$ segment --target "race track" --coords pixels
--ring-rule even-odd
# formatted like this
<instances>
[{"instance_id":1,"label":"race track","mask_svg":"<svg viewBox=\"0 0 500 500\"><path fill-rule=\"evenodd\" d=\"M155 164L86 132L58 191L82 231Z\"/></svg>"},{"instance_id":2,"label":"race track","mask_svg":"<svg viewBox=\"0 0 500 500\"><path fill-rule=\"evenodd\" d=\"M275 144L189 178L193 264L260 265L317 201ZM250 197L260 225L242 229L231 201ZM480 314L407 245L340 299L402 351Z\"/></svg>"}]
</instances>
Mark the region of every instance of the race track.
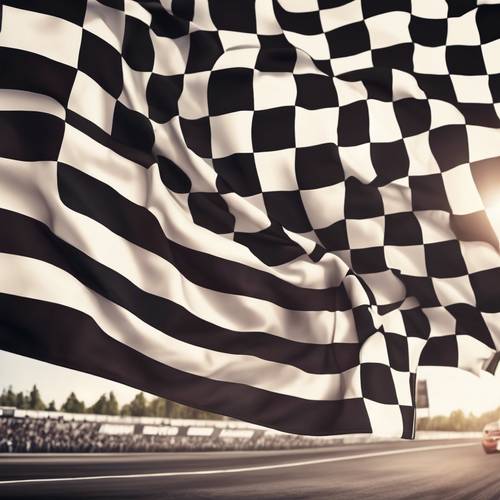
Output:
<instances>
[{"instance_id":1,"label":"race track","mask_svg":"<svg viewBox=\"0 0 500 500\"><path fill-rule=\"evenodd\" d=\"M135 498L152 499L329 499L448 499L486 500L500 498L500 455L485 455L476 440L447 440L347 445L331 448L282 451L220 452L155 454L50 455L0 455L0 498L91 499L111 498L123 500Z\"/></svg>"}]
</instances>

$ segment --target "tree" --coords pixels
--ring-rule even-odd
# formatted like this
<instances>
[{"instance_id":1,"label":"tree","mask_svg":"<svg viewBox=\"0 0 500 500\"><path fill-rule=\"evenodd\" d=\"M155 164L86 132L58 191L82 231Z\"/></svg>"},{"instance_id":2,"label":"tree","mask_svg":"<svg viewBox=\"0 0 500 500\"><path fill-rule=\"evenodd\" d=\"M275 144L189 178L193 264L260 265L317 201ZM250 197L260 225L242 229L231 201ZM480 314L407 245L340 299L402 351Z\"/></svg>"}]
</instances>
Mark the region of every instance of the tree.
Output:
<instances>
[{"instance_id":1,"label":"tree","mask_svg":"<svg viewBox=\"0 0 500 500\"><path fill-rule=\"evenodd\" d=\"M12 389L12 386L9 386L7 390L3 389L1 397L0 395L0 404L3 406L10 406L15 407L16 405L16 396Z\"/></svg>"},{"instance_id":2,"label":"tree","mask_svg":"<svg viewBox=\"0 0 500 500\"><path fill-rule=\"evenodd\" d=\"M119 413L119 405L117 400L113 392L114 391L110 391L107 403L107 414L110 415L118 415Z\"/></svg>"},{"instance_id":3,"label":"tree","mask_svg":"<svg viewBox=\"0 0 500 500\"><path fill-rule=\"evenodd\" d=\"M148 404L148 415L155 417L167 417L167 401L162 398L155 398Z\"/></svg>"},{"instance_id":4,"label":"tree","mask_svg":"<svg viewBox=\"0 0 500 500\"><path fill-rule=\"evenodd\" d=\"M55 402L53 399L49 404L48 408L46 409L49 411L57 411L56 407Z\"/></svg>"},{"instance_id":5,"label":"tree","mask_svg":"<svg viewBox=\"0 0 500 500\"><path fill-rule=\"evenodd\" d=\"M45 410L46 406L42 400L38 389L36 385L34 385L30 393L29 398L29 408L33 410Z\"/></svg>"},{"instance_id":6,"label":"tree","mask_svg":"<svg viewBox=\"0 0 500 500\"><path fill-rule=\"evenodd\" d=\"M85 413L85 405L83 401L79 401L74 392L71 392L66 401L61 407L61 411L71 413Z\"/></svg>"},{"instance_id":7,"label":"tree","mask_svg":"<svg viewBox=\"0 0 500 500\"><path fill-rule=\"evenodd\" d=\"M92 406L88 408L88 412L90 413L99 414L107 414L107 411L108 401L105 394L102 394L99 398Z\"/></svg>"},{"instance_id":8,"label":"tree","mask_svg":"<svg viewBox=\"0 0 500 500\"><path fill-rule=\"evenodd\" d=\"M16 408L23 409L29 409L30 407L30 399L22 392L18 392L16 396L16 405L15 403Z\"/></svg>"},{"instance_id":9,"label":"tree","mask_svg":"<svg viewBox=\"0 0 500 500\"><path fill-rule=\"evenodd\" d=\"M130 404L130 414L133 416L146 416L147 412L147 402L144 394L145 393L141 392L136 395Z\"/></svg>"}]
</instances>

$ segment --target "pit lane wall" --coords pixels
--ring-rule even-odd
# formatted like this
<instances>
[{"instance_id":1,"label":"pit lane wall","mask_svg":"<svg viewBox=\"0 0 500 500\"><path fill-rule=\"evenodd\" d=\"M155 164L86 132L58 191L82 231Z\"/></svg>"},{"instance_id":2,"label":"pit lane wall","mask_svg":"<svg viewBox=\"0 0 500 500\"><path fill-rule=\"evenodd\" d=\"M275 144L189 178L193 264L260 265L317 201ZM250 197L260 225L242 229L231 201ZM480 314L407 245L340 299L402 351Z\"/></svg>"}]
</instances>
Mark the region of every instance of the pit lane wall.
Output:
<instances>
[{"instance_id":1,"label":"pit lane wall","mask_svg":"<svg viewBox=\"0 0 500 500\"><path fill-rule=\"evenodd\" d=\"M40 419L49 419L67 422L87 422L100 423L99 433L110 435L127 435L166 436L184 438L192 437L198 440L223 440L245 442L265 438L285 438L293 435L262 427L254 424L228 419L221 420L177 419L154 417L119 416L26 410L22 410L11 407L0 407L0 418L5 417ZM368 434L351 434L334 436L301 436L302 439L310 441L310 445L323 446L327 445L361 443L390 441L399 439L373 436ZM454 432L432 431L417 431L416 440L469 439L480 439L482 432Z\"/></svg>"}]
</instances>

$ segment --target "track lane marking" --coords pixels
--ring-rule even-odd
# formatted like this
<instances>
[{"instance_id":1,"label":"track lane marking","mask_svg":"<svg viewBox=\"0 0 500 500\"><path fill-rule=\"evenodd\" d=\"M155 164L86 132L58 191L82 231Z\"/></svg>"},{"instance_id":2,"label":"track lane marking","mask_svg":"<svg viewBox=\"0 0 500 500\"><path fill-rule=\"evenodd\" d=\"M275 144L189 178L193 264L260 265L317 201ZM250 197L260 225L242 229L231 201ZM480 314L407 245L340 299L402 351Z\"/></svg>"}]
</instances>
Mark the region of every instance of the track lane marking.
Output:
<instances>
[{"instance_id":1,"label":"track lane marking","mask_svg":"<svg viewBox=\"0 0 500 500\"><path fill-rule=\"evenodd\" d=\"M0 486L10 484L30 484L53 482L82 481L88 481L112 479L133 479L184 476L195 475L210 475L231 473L259 471L286 468L298 467L328 463L354 460L368 458L426 451L430 451L472 446L477 446L477 443L464 443L444 445L423 446L398 450L392 450L327 458L267 465L235 468L169 472L146 473L114 475L90 476L51 478L19 479L17 480L0 480Z\"/></svg>"}]
</instances>

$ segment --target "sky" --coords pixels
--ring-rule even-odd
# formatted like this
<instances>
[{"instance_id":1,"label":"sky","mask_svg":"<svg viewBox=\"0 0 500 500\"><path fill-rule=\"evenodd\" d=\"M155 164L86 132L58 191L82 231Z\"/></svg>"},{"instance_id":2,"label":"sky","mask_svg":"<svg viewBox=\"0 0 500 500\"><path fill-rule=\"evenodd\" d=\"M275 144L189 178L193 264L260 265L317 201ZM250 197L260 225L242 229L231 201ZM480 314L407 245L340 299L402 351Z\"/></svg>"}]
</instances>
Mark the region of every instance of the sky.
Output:
<instances>
[{"instance_id":1,"label":"sky","mask_svg":"<svg viewBox=\"0 0 500 500\"><path fill-rule=\"evenodd\" d=\"M138 391L134 388L98 377L13 354L0 350L0 390L11 385L15 391L27 391L36 383L45 402L54 399L57 406L61 405L72 390L88 405L93 404L103 392L113 391L121 404L129 402ZM483 372L480 377L455 368L421 367L418 374L419 379L427 379L431 415L446 415L458 408L467 413L471 412L477 415L500 406L500 377Z\"/></svg>"}]
</instances>

